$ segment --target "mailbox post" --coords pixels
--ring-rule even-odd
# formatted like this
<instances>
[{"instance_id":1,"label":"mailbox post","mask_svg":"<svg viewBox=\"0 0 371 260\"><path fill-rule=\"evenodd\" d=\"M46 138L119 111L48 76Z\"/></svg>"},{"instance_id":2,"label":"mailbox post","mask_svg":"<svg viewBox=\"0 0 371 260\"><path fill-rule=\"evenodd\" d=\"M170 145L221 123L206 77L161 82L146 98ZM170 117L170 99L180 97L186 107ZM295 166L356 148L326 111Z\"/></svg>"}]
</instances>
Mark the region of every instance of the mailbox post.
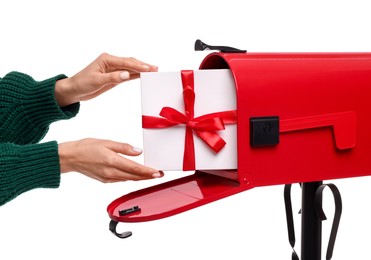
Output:
<instances>
[{"instance_id":1,"label":"mailbox post","mask_svg":"<svg viewBox=\"0 0 371 260\"><path fill-rule=\"evenodd\" d=\"M322 183L323 182L312 182L308 183L302 183L302 203L301 214L302 218L301 233L301 260L321 260L322 228L322 224L317 214L315 207L315 193Z\"/></svg>"}]
</instances>

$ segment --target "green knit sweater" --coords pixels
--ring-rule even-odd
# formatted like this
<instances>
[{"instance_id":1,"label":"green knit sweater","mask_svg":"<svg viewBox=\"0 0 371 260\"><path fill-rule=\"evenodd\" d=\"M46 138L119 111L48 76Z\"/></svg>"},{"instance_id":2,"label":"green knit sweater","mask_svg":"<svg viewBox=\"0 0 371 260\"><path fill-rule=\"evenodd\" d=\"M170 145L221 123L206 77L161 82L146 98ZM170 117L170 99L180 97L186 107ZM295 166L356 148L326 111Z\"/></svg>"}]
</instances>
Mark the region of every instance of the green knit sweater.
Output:
<instances>
[{"instance_id":1,"label":"green knit sweater","mask_svg":"<svg viewBox=\"0 0 371 260\"><path fill-rule=\"evenodd\" d=\"M38 143L46 134L51 123L59 120L72 118L79 112L79 103L60 108L56 102L54 95L55 82L60 79L67 78L64 74L42 81L36 81L29 76L18 72L12 72L0 79L0 206L13 199L22 193L37 188L55 188L59 187L60 181L60 169L57 143L54 141L43 143Z\"/></svg>"}]
</instances>

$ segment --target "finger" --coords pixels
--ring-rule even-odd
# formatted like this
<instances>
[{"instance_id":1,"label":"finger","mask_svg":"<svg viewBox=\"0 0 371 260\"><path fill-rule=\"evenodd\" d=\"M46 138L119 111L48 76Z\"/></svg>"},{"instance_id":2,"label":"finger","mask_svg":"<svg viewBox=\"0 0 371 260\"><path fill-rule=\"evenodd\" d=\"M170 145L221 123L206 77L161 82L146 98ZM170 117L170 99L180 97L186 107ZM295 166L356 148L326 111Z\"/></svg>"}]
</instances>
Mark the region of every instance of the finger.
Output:
<instances>
[{"instance_id":1,"label":"finger","mask_svg":"<svg viewBox=\"0 0 371 260\"><path fill-rule=\"evenodd\" d=\"M132 75L131 73L130 80L141 78L140 77L140 73L133 73Z\"/></svg>"},{"instance_id":2,"label":"finger","mask_svg":"<svg viewBox=\"0 0 371 260\"><path fill-rule=\"evenodd\" d=\"M126 71L117 71L115 72L105 73L98 75L94 81L93 79L94 84L95 84L101 87L94 92L94 96L97 96L109 90L125 81L126 81L132 78L137 78L137 77L134 73L134 76L131 75L130 72Z\"/></svg>"},{"instance_id":3,"label":"finger","mask_svg":"<svg viewBox=\"0 0 371 260\"><path fill-rule=\"evenodd\" d=\"M118 71L105 73L99 74L100 75L96 77L97 84L101 86L104 86L108 84L120 84L121 82L130 78L130 74L128 71L122 70L124 71Z\"/></svg>"},{"instance_id":4,"label":"finger","mask_svg":"<svg viewBox=\"0 0 371 260\"><path fill-rule=\"evenodd\" d=\"M146 65L150 66L150 72L157 72L158 71L158 67L154 65L150 65L148 64Z\"/></svg>"},{"instance_id":5,"label":"finger","mask_svg":"<svg viewBox=\"0 0 371 260\"><path fill-rule=\"evenodd\" d=\"M104 183L110 183L126 181L130 180L133 181L147 180L156 178L160 178L164 176L164 172L160 171L158 173L150 174L142 174L135 171L134 172L129 169L127 170L118 169L113 167L111 167L108 173L92 177Z\"/></svg>"},{"instance_id":6,"label":"finger","mask_svg":"<svg viewBox=\"0 0 371 260\"><path fill-rule=\"evenodd\" d=\"M122 70L124 71L119 71L111 72L103 74L101 79L100 82L101 86L104 86L108 84L114 84L116 85L121 83L124 81L136 79L140 77L140 73L139 73L135 71Z\"/></svg>"},{"instance_id":7,"label":"finger","mask_svg":"<svg viewBox=\"0 0 371 260\"><path fill-rule=\"evenodd\" d=\"M153 178L149 176L141 176L135 175L131 173L123 171L119 169L111 169L109 174L105 175L101 177L100 181L104 183L111 183L127 181L132 181L147 180Z\"/></svg>"},{"instance_id":8,"label":"finger","mask_svg":"<svg viewBox=\"0 0 371 260\"><path fill-rule=\"evenodd\" d=\"M106 142L105 146L111 150L117 153L120 153L125 155L134 156L140 155L142 153L142 149L138 148L126 143L122 143L113 141L106 140Z\"/></svg>"},{"instance_id":9,"label":"finger","mask_svg":"<svg viewBox=\"0 0 371 260\"><path fill-rule=\"evenodd\" d=\"M139 175L132 173L119 170L118 169L115 173L115 179L111 179L111 182L115 182L130 181L137 181L154 179L156 177L153 177L149 175Z\"/></svg>"},{"instance_id":10,"label":"finger","mask_svg":"<svg viewBox=\"0 0 371 260\"><path fill-rule=\"evenodd\" d=\"M132 80L140 78L140 72L128 69L126 70L116 71L104 73L99 82L102 86L109 84L115 84L114 86L123 82L124 81ZM154 69L151 67L149 72L153 72L157 71L157 67Z\"/></svg>"},{"instance_id":11,"label":"finger","mask_svg":"<svg viewBox=\"0 0 371 260\"><path fill-rule=\"evenodd\" d=\"M140 73L136 71L128 70L126 71L118 72L120 73L120 77L122 80L123 81L131 80L136 79L140 77Z\"/></svg>"},{"instance_id":12,"label":"finger","mask_svg":"<svg viewBox=\"0 0 371 260\"><path fill-rule=\"evenodd\" d=\"M117 163L118 168L124 171L132 173L138 175L147 175L152 177L158 177L158 175L159 171L153 168L146 166L143 165L129 159L123 156L117 155L119 156L121 160L118 160ZM153 174L157 174L155 175L153 176Z\"/></svg>"},{"instance_id":13,"label":"finger","mask_svg":"<svg viewBox=\"0 0 371 260\"><path fill-rule=\"evenodd\" d=\"M134 72L130 72L130 79L128 80L132 80L140 78L141 74L142 73Z\"/></svg>"},{"instance_id":14,"label":"finger","mask_svg":"<svg viewBox=\"0 0 371 260\"><path fill-rule=\"evenodd\" d=\"M139 164L124 157L119 155L118 154L116 158L115 158L113 167L114 167L123 171L132 173L136 175L144 175L150 178L156 178L161 177L164 175L156 169ZM124 154L122 155L137 156L142 153L142 149L133 146L129 144L116 142L106 140L106 147L111 150L117 153Z\"/></svg>"},{"instance_id":15,"label":"finger","mask_svg":"<svg viewBox=\"0 0 371 260\"><path fill-rule=\"evenodd\" d=\"M141 74L142 73L134 72L130 72L130 78L127 80L132 80L140 78Z\"/></svg>"},{"instance_id":16,"label":"finger","mask_svg":"<svg viewBox=\"0 0 371 260\"><path fill-rule=\"evenodd\" d=\"M151 65L147 64L134 58L127 58L114 56L107 54L106 54L102 56L103 60L107 67L107 69L113 70L118 69L128 69L140 72L147 72L154 69L155 68Z\"/></svg>"},{"instance_id":17,"label":"finger","mask_svg":"<svg viewBox=\"0 0 371 260\"><path fill-rule=\"evenodd\" d=\"M164 174L154 169L140 164L118 155L119 158L117 158L115 168L120 171L116 171L119 175L115 176L115 175L111 176L112 178L117 179L121 179L121 178L125 179L129 178L131 180L136 180L149 179L162 177ZM130 175L128 178L128 174Z\"/></svg>"},{"instance_id":18,"label":"finger","mask_svg":"<svg viewBox=\"0 0 371 260\"><path fill-rule=\"evenodd\" d=\"M148 67L149 68L148 72L156 72L158 71L158 67L154 65L144 62L135 58L131 57L132 58L126 58L129 59L139 64L141 64ZM137 71L140 72L144 72L142 71ZM130 69L129 67L128 69Z\"/></svg>"}]
</instances>

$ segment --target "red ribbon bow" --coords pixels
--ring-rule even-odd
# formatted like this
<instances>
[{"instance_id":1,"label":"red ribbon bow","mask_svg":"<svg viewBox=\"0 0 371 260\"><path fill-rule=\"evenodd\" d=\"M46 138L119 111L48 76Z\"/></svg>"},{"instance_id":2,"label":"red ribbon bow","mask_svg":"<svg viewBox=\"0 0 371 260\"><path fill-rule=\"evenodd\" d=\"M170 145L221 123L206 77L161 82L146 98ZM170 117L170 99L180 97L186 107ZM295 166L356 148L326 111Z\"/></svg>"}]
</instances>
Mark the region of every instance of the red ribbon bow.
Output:
<instances>
[{"instance_id":1,"label":"red ribbon bow","mask_svg":"<svg viewBox=\"0 0 371 260\"><path fill-rule=\"evenodd\" d=\"M195 156L193 135L193 131L215 152L217 153L224 147L226 143L216 132L216 131L225 129L225 124L232 124L236 123L236 110L225 111L208 114L194 118L195 91L194 93L194 76L192 70L182 70L181 74L183 89L183 95L185 111L185 115L172 107L163 107L160 113L161 117L157 117L142 115L142 124L143 128L165 128L181 124L186 125L185 143L183 161L183 170L195 170Z\"/></svg>"}]
</instances>

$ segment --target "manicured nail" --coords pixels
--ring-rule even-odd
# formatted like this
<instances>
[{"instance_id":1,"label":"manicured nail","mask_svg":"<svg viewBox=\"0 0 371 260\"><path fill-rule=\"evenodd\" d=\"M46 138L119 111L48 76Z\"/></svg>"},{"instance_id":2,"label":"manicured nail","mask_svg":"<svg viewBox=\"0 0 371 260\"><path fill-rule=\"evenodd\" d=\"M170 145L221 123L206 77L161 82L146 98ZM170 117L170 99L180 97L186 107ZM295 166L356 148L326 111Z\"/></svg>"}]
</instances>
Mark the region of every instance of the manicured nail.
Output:
<instances>
[{"instance_id":1,"label":"manicured nail","mask_svg":"<svg viewBox=\"0 0 371 260\"><path fill-rule=\"evenodd\" d=\"M120 73L120 76L121 80L126 80L130 78L130 73L128 71L124 71Z\"/></svg>"},{"instance_id":2,"label":"manicured nail","mask_svg":"<svg viewBox=\"0 0 371 260\"><path fill-rule=\"evenodd\" d=\"M141 149L137 147L133 147L132 150L137 153L142 153L142 149Z\"/></svg>"},{"instance_id":3,"label":"manicured nail","mask_svg":"<svg viewBox=\"0 0 371 260\"><path fill-rule=\"evenodd\" d=\"M162 177L162 174L158 173L155 173L151 176L154 178L158 178Z\"/></svg>"},{"instance_id":4,"label":"manicured nail","mask_svg":"<svg viewBox=\"0 0 371 260\"><path fill-rule=\"evenodd\" d=\"M144 70L149 71L150 69L150 67L146 65L141 65L141 66Z\"/></svg>"}]
</instances>

